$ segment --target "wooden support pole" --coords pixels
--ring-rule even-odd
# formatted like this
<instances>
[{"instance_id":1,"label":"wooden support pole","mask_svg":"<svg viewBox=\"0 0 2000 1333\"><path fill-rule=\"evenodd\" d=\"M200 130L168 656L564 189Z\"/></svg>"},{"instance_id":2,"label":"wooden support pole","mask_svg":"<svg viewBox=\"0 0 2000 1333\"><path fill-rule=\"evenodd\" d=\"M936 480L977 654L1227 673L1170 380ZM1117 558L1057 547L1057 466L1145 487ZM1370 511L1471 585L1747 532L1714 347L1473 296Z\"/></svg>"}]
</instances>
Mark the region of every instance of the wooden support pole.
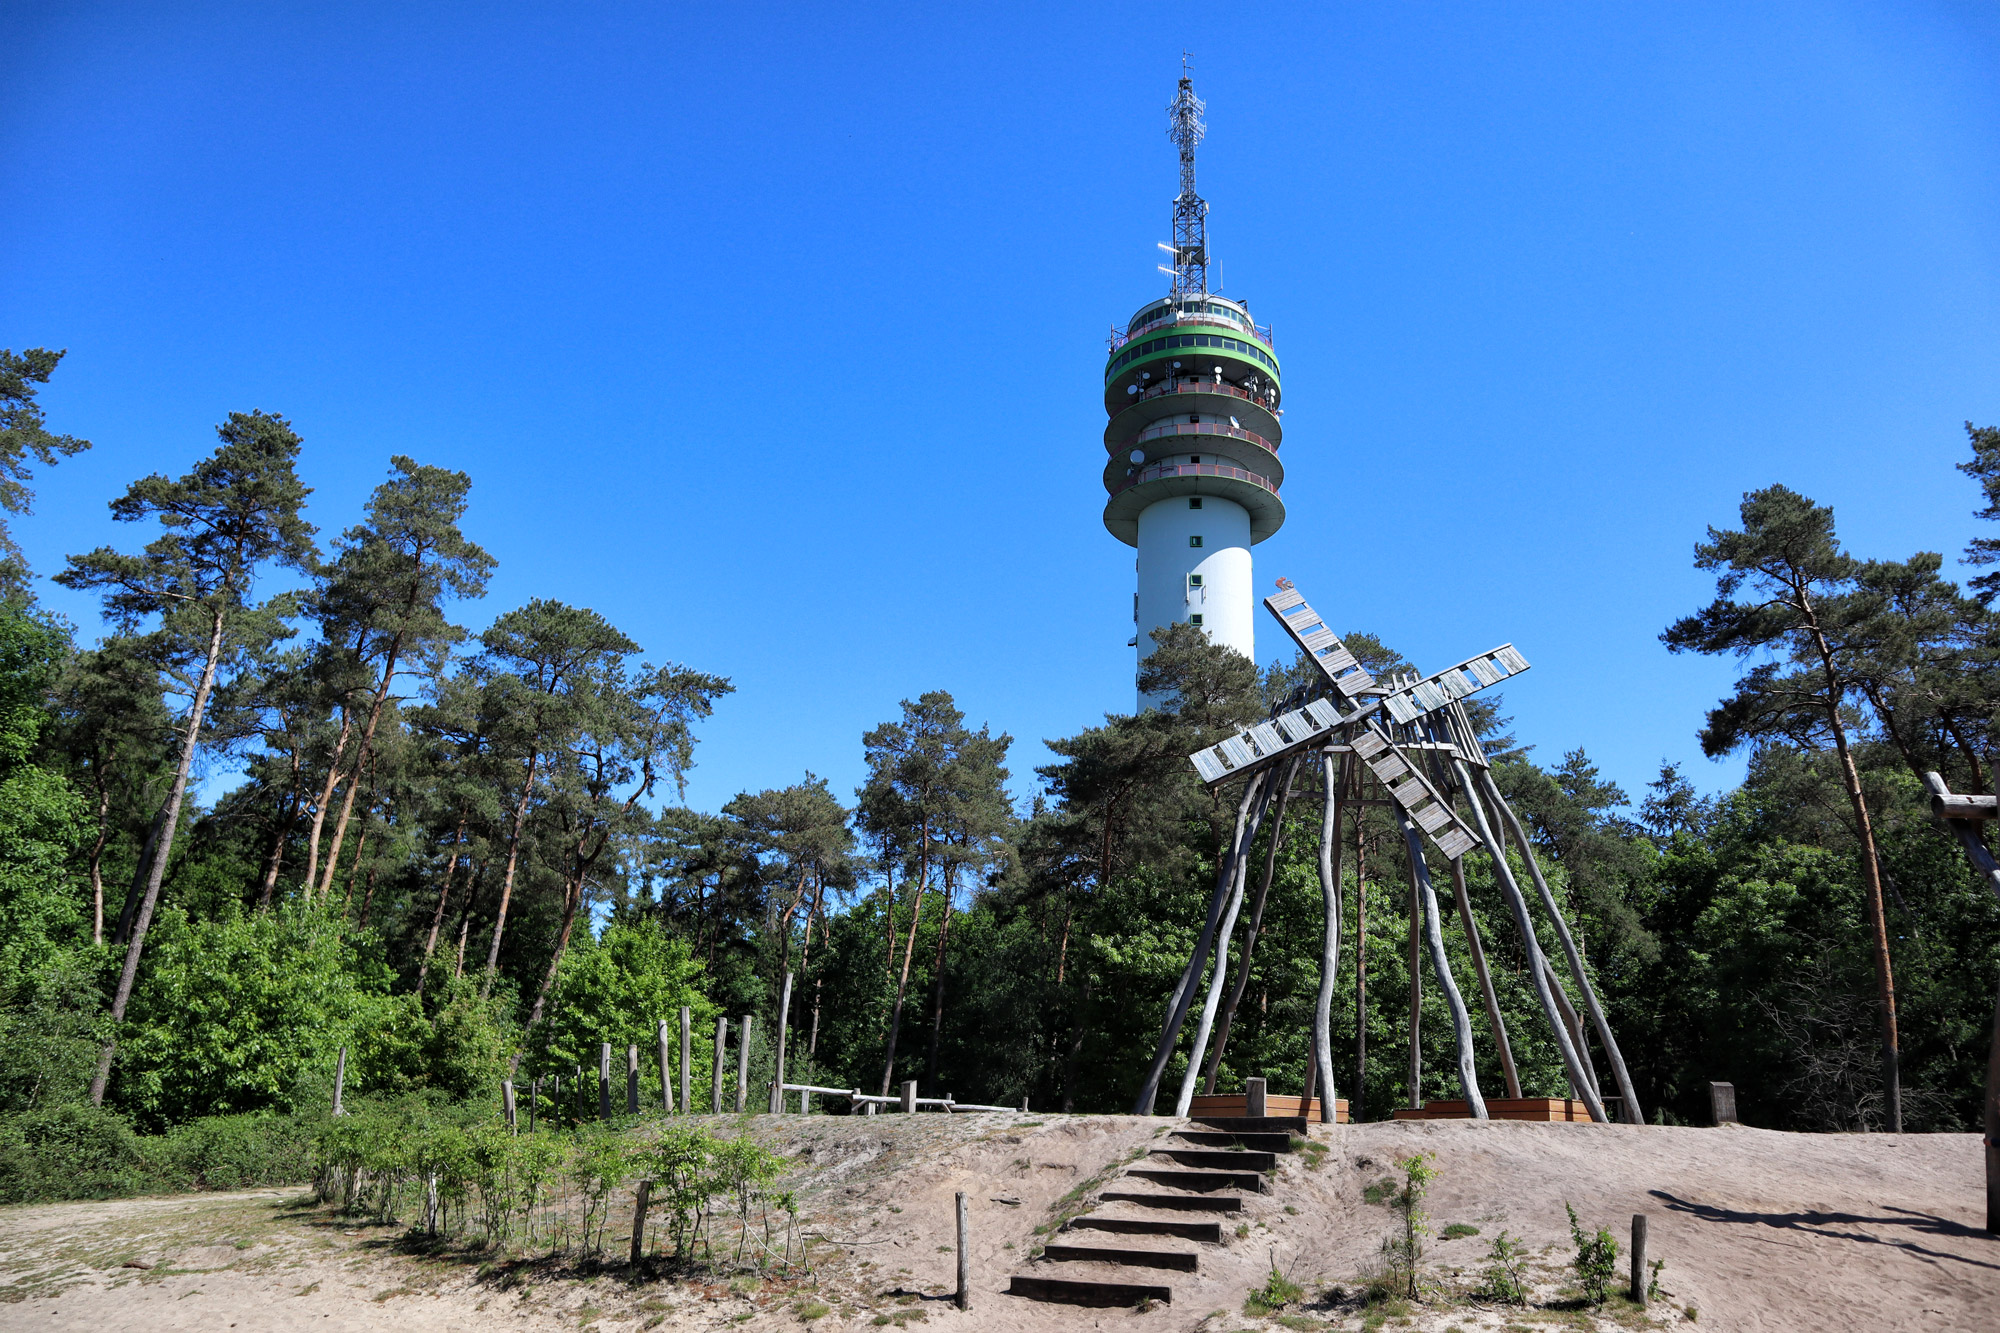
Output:
<instances>
[{"instance_id":1,"label":"wooden support pole","mask_svg":"<svg viewBox=\"0 0 2000 1333\"><path fill-rule=\"evenodd\" d=\"M1632 1218L1630 1257L1630 1299L1643 1307L1647 1301L1646 1267L1647 1263L1648 1216L1644 1214L1635 1214Z\"/></svg>"},{"instance_id":2,"label":"wooden support pole","mask_svg":"<svg viewBox=\"0 0 2000 1333\"><path fill-rule=\"evenodd\" d=\"M504 1119L511 1133L518 1132L517 1119L516 1092L512 1080L503 1080L501 1084Z\"/></svg>"},{"instance_id":3,"label":"wooden support pole","mask_svg":"<svg viewBox=\"0 0 2000 1333\"><path fill-rule=\"evenodd\" d=\"M1210 948L1213 944L1222 909L1255 828L1245 829L1249 813L1265 783L1265 773L1251 775L1240 802L1229 852L1222 861L1204 925L1169 1002L1161 1036L1146 1077L1134 1103L1133 1115L1153 1115L1159 1085L1174 1051Z\"/></svg>"},{"instance_id":4,"label":"wooden support pole","mask_svg":"<svg viewBox=\"0 0 2000 1333\"><path fill-rule=\"evenodd\" d=\"M783 1086L785 1081L786 1047L788 1032L788 1018L793 985L793 973L787 970L784 977L778 1020L778 1033L775 1054L774 1076L769 1099L769 1110L775 1114L784 1112Z\"/></svg>"},{"instance_id":5,"label":"wooden support pole","mask_svg":"<svg viewBox=\"0 0 2000 1333\"><path fill-rule=\"evenodd\" d=\"M1176 1104L1175 1117L1187 1117L1221 996L1228 962L1229 944L1243 901L1249 870L1249 845L1277 796L1277 786L1264 787L1252 817L1242 853L1236 859L1236 868L1225 914L1215 938L1215 960ZM1282 828L1274 824L1271 833L1273 840L1282 837Z\"/></svg>"},{"instance_id":6,"label":"wooden support pole","mask_svg":"<svg viewBox=\"0 0 2000 1333\"><path fill-rule=\"evenodd\" d=\"M1986 1200L1986 1231L2000 1236L2000 999L1997 999L1991 1032L1983 1117ZM1989 889L2000 897L2000 862L1981 840L1977 826L1965 820L1952 819L1945 822L1959 840L1969 859ZM1923 778L1935 801L1951 796L1941 776L1928 771Z\"/></svg>"},{"instance_id":7,"label":"wooden support pole","mask_svg":"<svg viewBox=\"0 0 2000 1333\"><path fill-rule=\"evenodd\" d=\"M636 1266L642 1258L645 1226L650 1196L651 1180L641 1179L637 1185L635 1195L635 1208L631 1232L629 1263Z\"/></svg>"},{"instance_id":8,"label":"wooden support pole","mask_svg":"<svg viewBox=\"0 0 2000 1333\"><path fill-rule=\"evenodd\" d=\"M639 1111L639 1057L637 1044L628 1044L627 1057L626 1090L626 1114L636 1116Z\"/></svg>"},{"instance_id":9,"label":"wooden support pole","mask_svg":"<svg viewBox=\"0 0 2000 1333\"><path fill-rule=\"evenodd\" d=\"M680 1010L680 1062L679 1066L680 1094L680 1105L684 1113L692 1113L691 1092L691 1007L683 1006Z\"/></svg>"},{"instance_id":10,"label":"wooden support pole","mask_svg":"<svg viewBox=\"0 0 2000 1333\"><path fill-rule=\"evenodd\" d=\"M723 1110L723 1095L726 1046L728 1030L728 1019L724 1016L717 1016L712 1068L712 1113L719 1115Z\"/></svg>"},{"instance_id":11,"label":"wooden support pole","mask_svg":"<svg viewBox=\"0 0 2000 1333\"><path fill-rule=\"evenodd\" d=\"M348 1049L344 1045L339 1048L334 1082L331 1114L337 1117L344 1115L343 1099L345 1067Z\"/></svg>"},{"instance_id":12,"label":"wooden support pole","mask_svg":"<svg viewBox=\"0 0 2000 1333\"><path fill-rule=\"evenodd\" d=\"M1343 845L1339 837L1348 777L1347 760L1325 752L1321 757L1324 796L1318 865L1323 907L1323 935L1319 984L1314 1008L1304 1110L1308 1115L1316 1084L1319 1090L1322 1123L1333 1123L1335 1088L1330 1040L1330 1010L1337 973L1340 941Z\"/></svg>"},{"instance_id":13,"label":"wooden support pole","mask_svg":"<svg viewBox=\"0 0 2000 1333\"><path fill-rule=\"evenodd\" d=\"M1399 811L1414 880L1419 890L1425 941L1428 947L1433 972L1444 995L1454 1030L1460 1089L1473 1119L1484 1120L1489 1116L1477 1081L1473 1042L1469 1013L1452 973L1442 934L1441 911L1423 854L1421 834L1406 811Z\"/></svg>"},{"instance_id":14,"label":"wooden support pole","mask_svg":"<svg viewBox=\"0 0 2000 1333\"><path fill-rule=\"evenodd\" d=\"M612 1117L611 1087L611 1043L605 1041L600 1044L599 1095L599 1119L608 1120Z\"/></svg>"},{"instance_id":15,"label":"wooden support pole","mask_svg":"<svg viewBox=\"0 0 2000 1333\"><path fill-rule=\"evenodd\" d=\"M1501 1061L1508 1098L1519 1100L1522 1094L1505 1022L1490 975L1481 937L1471 910L1462 858L1450 861L1455 902L1468 942L1484 1005Z\"/></svg>"},{"instance_id":16,"label":"wooden support pole","mask_svg":"<svg viewBox=\"0 0 2000 1333\"><path fill-rule=\"evenodd\" d=\"M916 1112L917 1091L918 1083L913 1080L901 1083L901 1092L900 1109L903 1113L912 1114Z\"/></svg>"},{"instance_id":17,"label":"wooden support pole","mask_svg":"<svg viewBox=\"0 0 2000 1333\"><path fill-rule=\"evenodd\" d=\"M665 1113L672 1113L675 1108L670 1061L669 1026L668 1021L663 1019L658 1021L657 1030L658 1057L662 1091L662 1108Z\"/></svg>"},{"instance_id":18,"label":"wooden support pole","mask_svg":"<svg viewBox=\"0 0 2000 1333\"><path fill-rule=\"evenodd\" d=\"M537 1105L540 1099L540 1089L541 1079L531 1079L528 1109L529 1133L534 1133L536 1127L537 1111Z\"/></svg>"},{"instance_id":19,"label":"wooden support pole","mask_svg":"<svg viewBox=\"0 0 2000 1333\"><path fill-rule=\"evenodd\" d=\"M962 1190L955 1195L957 1276L955 1303L959 1310L965 1311L970 1309L970 1263L967 1196Z\"/></svg>"},{"instance_id":20,"label":"wooden support pole","mask_svg":"<svg viewBox=\"0 0 2000 1333\"><path fill-rule=\"evenodd\" d=\"M1423 1103L1422 1086L1421 1015L1422 977L1420 927L1421 911L1418 896L1416 861L1414 852L1406 868L1409 882L1407 923L1408 1015L1408 1081L1407 1104L1410 1109L1420 1109Z\"/></svg>"},{"instance_id":21,"label":"wooden support pole","mask_svg":"<svg viewBox=\"0 0 2000 1333\"><path fill-rule=\"evenodd\" d=\"M740 1019L737 1059L737 1079L735 1109L738 1114L746 1113L748 1106L749 1070L750 1049L754 1022L754 1016L747 1014Z\"/></svg>"},{"instance_id":22,"label":"wooden support pole","mask_svg":"<svg viewBox=\"0 0 2000 1333\"><path fill-rule=\"evenodd\" d=\"M1232 1027L1234 1016L1248 985L1254 953L1261 931L1264 912L1283 835L1284 819L1296 773L1306 756L1300 753L1287 762L1277 783L1275 804L1270 816L1271 835L1267 841L1267 854L1251 909L1250 919L1235 971L1235 980L1222 1007L1204 1079L1203 1095L1213 1094Z\"/></svg>"}]
</instances>

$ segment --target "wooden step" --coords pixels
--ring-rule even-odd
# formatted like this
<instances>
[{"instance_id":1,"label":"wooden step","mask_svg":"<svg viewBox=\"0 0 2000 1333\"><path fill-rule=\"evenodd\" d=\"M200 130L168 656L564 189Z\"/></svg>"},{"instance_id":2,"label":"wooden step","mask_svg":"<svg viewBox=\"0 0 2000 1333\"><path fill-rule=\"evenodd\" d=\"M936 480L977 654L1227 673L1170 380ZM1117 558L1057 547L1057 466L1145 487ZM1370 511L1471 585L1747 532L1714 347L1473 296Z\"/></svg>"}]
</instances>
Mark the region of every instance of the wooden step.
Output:
<instances>
[{"instance_id":1,"label":"wooden step","mask_svg":"<svg viewBox=\"0 0 2000 1333\"><path fill-rule=\"evenodd\" d=\"M1240 1211L1242 1204L1241 1196L1227 1195L1196 1195L1137 1192L1106 1191L1100 1194L1099 1199L1106 1202L1129 1202L1145 1207L1167 1210L1234 1213Z\"/></svg>"},{"instance_id":2,"label":"wooden step","mask_svg":"<svg viewBox=\"0 0 2000 1333\"><path fill-rule=\"evenodd\" d=\"M1238 1146L1249 1149L1280 1154L1288 1154L1294 1151L1292 1135L1285 1133L1232 1133L1220 1131L1185 1130L1176 1132L1171 1136L1195 1146L1211 1148L1229 1148Z\"/></svg>"},{"instance_id":3,"label":"wooden step","mask_svg":"<svg viewBox=\"0 0 2000 1333\"><path fill-rule=\"evenodd\" d=\"M1169 1236L1200 1242L1219 1243L1221 1239L1221 1223L1213 1221L1183 1221L1168 1219L1113 1217L1091 1214L1071 1219L1064 1229L1084 1229L1131 1235L1152 1235Z\"/></svg>"},{"instance_id":4,"label":"wooden step","mask_svg":"<svg viewBox=\"0 0 2000 1333\"><path fill-rule=\"evenodd\" d=\"M1193 1122L1214 1129L1240 1135L1244 1133L1282 1133L1304 1137L1308 1134L1308 1123L1304 1118L1266 1117L1196 1117Z\"/></svg>"},{"instance_id":5,"label":"wooden step","mask_svg":"<svg viewBox=\"0 0 2000 1333\"><path fill-rule=\"evenodd\" d=\"M1152 1155L1168 1158L1183 1167L1230 1170L1268 1171L1276 1165L1276 1155L1270 1151L1191 1148L1155 1148Z\"/></svg>"},{"instance_id":6,"label":"wooden step","mask_svg":"<svg viewBox=\"0 0 2000 1333\"><path fill-rule=\"evenodd\" d=\"M1048 1244L1043 1249L1043 1257L1051 1261L1068 1262L1101 1262L1130 1267L1143 1267L1188 1272L1196 1271L1197 1254L1187 1251L1168 1251L1092 1245Z\"/></svg>"},{"instance_id":7,"label":"wooden step","mask_svg":"<svg viewBox=\"0 0 2000 1333\"><path fill-rule=\"evenodd\" d=\"M1134 1167L1125 1172L1128 1177L1179 1189L1201 1192L1229 1189L1239 1189L1254 1192L1264 1192L1265 1180L1260 1173L1253 1171L1222 1171Z\"/></svg>"},{"instance_id":8,"label":"wooden step","mask_svg":"<svg viewBox=\"0 0 2000 1333\"><path fill-rule=\"evenodd\" d=\"M1166 1285L1016 1275L1012 1278L1007 1293L1037 1300L1097 1307L1132 1307L1144 1301L1172 1302L1172 1290Z\"/></svg>"}]
</instances>

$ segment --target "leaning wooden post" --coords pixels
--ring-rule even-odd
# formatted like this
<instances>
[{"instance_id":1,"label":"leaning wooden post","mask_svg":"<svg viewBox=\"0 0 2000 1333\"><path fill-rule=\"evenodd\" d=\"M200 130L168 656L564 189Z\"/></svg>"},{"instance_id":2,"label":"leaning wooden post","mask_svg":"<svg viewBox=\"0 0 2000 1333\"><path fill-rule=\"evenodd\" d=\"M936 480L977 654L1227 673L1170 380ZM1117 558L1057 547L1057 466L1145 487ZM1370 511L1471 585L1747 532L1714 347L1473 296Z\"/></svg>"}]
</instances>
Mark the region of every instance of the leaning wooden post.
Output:
<instances>
[{"instance_id":1,"label":"leaning wooden post","mask_svg":"<svg viewBox=\"0 0 2000 1333\"><path fill-rule=\"evenodd\" d=\"M723 1085L728 1024L727 1016L718 1016L716 1022L711 1079L712 1089L712 1113L719 1115L723 1110Z\"/></svg>"},{"instance_id":2,"label":"leaning wooden post","mask_svg":"<svg viewBox=\"0 0 2000 1333\"><path fill-rule=\"evenodd\" d=\"M528 1107L529 1133L534 1134L536 1126L537 1107L540 1097L539 1093L541 1080L537 1078L531 1081Z\"/></svg>"},{"instance_id":3,"label":"leaning wooden post","mask_svg":"<svg viewBox=\"0 0 2000 1333\"><path fill-rule=\"evenodd\" d=\"M900 1109L903 1113L914 1113L916 1109L916 1104L918 1084L914 1079L902 1083Z\"/></svg>"},{"instance_id":4,"label":"leaning wooden post","mask_svg":"<svg viewBox=\"0 0 2000 1333\"><path fill-rule=\"evenodd\" d=\"M504 1119L511 1133L518 1133L516 1095L514 1083L510 1080L503 1080L501 1084Z\"/></svg>"},{"instance_id":5,"label":"leaning wooden post","mask_svg":"<svg viewBox=\"0 0 2000 1333\"><path fill-rule=\"evenodd\" d=\"M1409 887L1407 919L1408 933L1408 1016L1408 1108L1420 1109L1423 1103L1422 1087L1421 1014L1422 983L1421 950L1421 908L1419 904L1416 862L1413 858L1407 868Z\"/></svg>"},{"instance_id":6,"label":"leaning wooden post","mask_svg":"<svg viewBox=\"0 0 2000 1333\"><path fill-rule=\"evenodd\" d=\"M643 1179L638 1182L635 1197L635 1209L631 1233L630 1264L637 1266L642 1257L645 1225L650 1193L650 1180Z\"/></svg>"},{"instance_id":7,"label":"leaning wooden post","mask_svg":"<svg viewBox=\"0 0 2000 1333\"><path fill-rule=\"evenodd\" d=\"M739 1041L737 1055L737 1081L735 1107L737 1113L742 1115L748 1108L749 1058L754 1020L754 1016L746 1014L740 1019Z\"/></svg>"},{"instance_id":8,"label":"leaning wooden post","mask_svg":"<svg viewBox=\"0 0 2000 1333\"><path fill-rule=\"evenodd\" d=\"M1522 1094L1505 1022L1490 975L1480 935L1471 910L1462 858L1453 858L1450 863L1455 901L1462 927L1465 932L1487 1015L1501 1061L1508 1097L1519 1100Z\"/></svg>"},{"instance_id":9,"label":"leaning wooden post","mask_svg":"<svg viewBox=\"0 0 2000 1333\"><path fill-rule=\"evenodd\" d=\"M1238 857L1224 916L1215 938L1215 960L1188 1058L1188 1064L1176 1103L1175 1117L1187 1116L1221 996L1229 957L1229 942L1242 906L1249 868L1249 847L1277 795L1275 789L1267 785L1262 791L1245 838L1242 853ZM1282 837L1282 829L1274 825L1271 837Z\"/></svg>"},{"instance_id":10,"label":"leaning wooden post","mask_svg":"<svg viewBox=\"0 0 2000 1333\"><path fill-rule=\"evenodd\" d=\"M669 1054L669 1023L663 1019L658 1021L657 1030L658 1057L662 1090L662 1108L665 1113L672 1113L675 1108Z\"/></svg>"},{"instance_id":11,"label":"leaning wooden post","mask_svg":"<svg viewBox=\"0 0 2000 1333\"><path fill-rule=\"evenodd\" d=\"M1253 775L1246 783L1237 814L1229 855L1223 860L1202 930L1168 1005L1167 1014L1151 1066L1135 1100L1133 1115L1153 1115L1159 1084L1174 1051L1210 947L1239 861L1247 850L1245 827L1250 810L1266 778L1262 772Z\"/></svg>"},{"instance_id":12,"label":"leaning wooden post","mask_svg":"<svg viewBox=\"0 0 2000 1333\"><path fill-rule=\"evenodd\" d=\"M601 1043L600 1054L599 1087L599 1105L600 1119L608 1120L612 1117L611 1088L611 1044L606 1041Z\"/></svg>"},{"instance_id":13,"label":"leaning wooden post","mask_svg":"<svg viewBox=\"0 0 2000 1333\"><path fill-rule=\"evenodd\" d=\"M626 1114L637 1115L639 1111L639 1059L637 1044L628 1044L626 1086Z\"/></svg>"},{"instance_id":14,"label":"leaning wooden post","mask_svg":"<svg viewBox=\"0 0 2000 1333\"><path fill-rule=\"evenodd\" d=\"M332 1114L337 1117L344 1115L343 1099L344 1077L347 1049L343 1044L338 1053L333 1091Z\"/></svg>"},{"instance_id":15,"label":"leaning wooden post","mask_svg":"<svg viewBox=\"0 0 2000 1333\"><path fill-rule=\"evenodd\" d=\"M769 1102L771 1113L782 1113L785 1108L783 1103L789 1006L793 987L793 974L787 970L784 979L778 1018L778 1030L773 1081Z\"/></svg>"},{"instance_id":16,"label":"leaning wooden post","mask_svg":"<svg viewBox=\"0 0 2000 1333\"><path fill-rule=\"evenodd\" d=\"M2000 812L2000 802L1993 798L1953 797L1939 773L1927 772L1923 778L1933 797L1933 811L1959 839L1968 857L1990 890L2000 896L2000 860L1981 842L1976 825L1967 818L1945 816L1955 809L1984 813L1976 809L1993 800L1996 812ZM1984 1152L1987 1208L1986 1231L2000 1236L2000 1000L1996 1000L1984 1102Z\"/></svg>"},{"instance_id":17,"label":"leaning wooden post","mask_svg":"<svg viewBox=\"0 0 2000 1333\"><path fill-rule=\"evenodd\" d=\"M1427 944L1433 971L1444 994L1455 1031L1457 1061L1460 1085L1472 1119L1479 1120L1489 1119L1482 1093L1477 1084L1472 1032L1468 1010L1452 974L1442 935L1441 909L1432 884L1418 828L1405 810L1400 813L1414 884L1419 889L1424 940Z\"/></svg>"},{"instance_id":18,"label":"leaning wooden post","mask_svg":"<svg viewBox=\"0 0 2000 1333\"><path fill-rule=\"evenodd\" d=\"M1330 1041L1330 1010L1338 966L1342 906L1341 902L1342 846L1339 836L1349 771L1345 757L1337 763L1331 751L1321 753L1325 795L1318 863L1324 913L1321 967L1312 1025L1312 1052L1304 1112L1309 1115L1314 1084L1319 1086L1322 1124L1334 1122L1334 1082Z\"/></svg>"},{"instance_id":19,"label":"leaning wooden post","mask_svg":"<svg viewBox=\"0 0 2000 1333\"><path fill-rule=\"evenodd\" d=\"M970 1270L967 1197L962 1190L956 1193L956 1211L957 1279L955 1303L960 1311L970 1310Z\"/></svg>"},{"instance_id":20,"label":"leaning wooden post","mask_svg":"<svg viewBox=\"0 0 2000 1333\"><path fill-rule=\"evenodd\" d=\"M1647 1301L1647 1284L1645 1278L1647 1256L1648 1218L1646 1214L1634 1214L1632 1220L1630 1259L1630 1298L1636 1303L1643 1306Z\"/></svg>"},{"instance_id":21,"label":"leaning wooden post","mask_svg":"<svg viewBox=\"0 0 2000 1333\"><path fill-rule=\"evenodd\" d=\"M683 1005L680 1010L680 1105L684 1112L691 1113L691 1008Z\"/></svg>"}]
</instances>

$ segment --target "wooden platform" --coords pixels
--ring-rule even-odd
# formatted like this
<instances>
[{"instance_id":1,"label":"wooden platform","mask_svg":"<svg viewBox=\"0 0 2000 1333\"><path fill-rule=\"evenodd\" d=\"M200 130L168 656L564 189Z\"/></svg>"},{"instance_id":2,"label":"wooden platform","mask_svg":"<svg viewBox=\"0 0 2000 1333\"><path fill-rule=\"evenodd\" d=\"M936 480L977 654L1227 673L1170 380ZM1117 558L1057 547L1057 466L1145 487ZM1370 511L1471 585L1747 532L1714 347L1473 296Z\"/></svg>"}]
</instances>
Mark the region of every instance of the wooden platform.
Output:
<instances>
[{"instance_id":1,"label":"wooden platform","mask_svg":"<svg viewBox=\"0 0 2000 1333\"><path fill-rule=\"evenodd\" d=\"M1197 1120L1216 1118L1238 1118L1247 1116L1247 1096L1237 1095L1194 1096L1191 1101L1189 1118ZM1315 1097L1307 1110L1298 1096L1266 1095L1265 1100L1265 1118L1288 1119L1306 1118L1313 1123L1320 1123L1322 1099ZM1348 1101L1336 1098L1334 1102L1335 1123L1348 1123Z\"/></svg>"},{"instance_id":2,"label":"wooden platform","mask_svg":"<svg viewBox=\"0 0 2000 1333\"><path fill-rule=\"evenodd\" d=\"M1590 1115L1584 1102L1573 1099L1527 1098L1516 1099L1490 1098L1485 1101L1489 1118L1495 1120L1559 1123L1590 1123ZM1435 1100L1426 1102L1421 1109L1398 1109L1392 1113L1395 1120L1470 1119L1469 1103L1462 1100Z\"/></svg>"}]
</instances>

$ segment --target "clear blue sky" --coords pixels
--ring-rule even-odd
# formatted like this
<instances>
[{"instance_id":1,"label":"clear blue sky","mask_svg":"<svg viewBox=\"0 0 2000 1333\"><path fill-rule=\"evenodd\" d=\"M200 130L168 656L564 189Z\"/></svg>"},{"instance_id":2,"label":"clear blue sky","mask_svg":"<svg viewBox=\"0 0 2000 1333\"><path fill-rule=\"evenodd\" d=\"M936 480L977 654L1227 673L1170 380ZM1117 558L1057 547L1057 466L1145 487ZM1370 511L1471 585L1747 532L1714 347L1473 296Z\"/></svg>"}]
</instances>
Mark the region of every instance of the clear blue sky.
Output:
<instances>
[{"instance_id":1,"label":"clear blue sky","mask_svg":"<svg viewBox=\"0 0 2000 1333\"><path fill-rule=\"evenodd\" d=\"M1173 4L816 9L749 6L6 5L0 12L0 345L70 349L46 400L54 425L97 446L40 478L38 512L15 527L40 572L99 542L135 543L104 507L136 475L186 469L230 409L283 411L305 435L314 518L328 534L350 523L394 452L473 474L472 532L501 562L474 626L534 595L594 606L659 657L731 676L739 689L706 728L688 799L702 808L815 770L845 794L860 776L860 732L928 688L1017 737L1017 789L1050 738L1130 706L1132 553L1100 526L1104 332L1154 294L1176 177L1163 114L1186 45L1210 113L1200 172L1226 288L1275 325L1287 385L1287 528L1255 551L1260 588L1288 574L1341 626L1374 630L1429 669L1512 639L1536 666L1507 696L1520 733L1547 763L1579 744L1634 793L1669 756L1715 787L1739 770L1702 761L1692 735L1734 668L1667 656L1656 634L1711 593L1689 549L1748 489L1780 480L1834 507L1858 554L1957 553L1976 528L1961 422L2000 422L2000 10L1909 1L1893 4L1326 5L1298 12ZM44 597L89 629L95 603L52 588Z\"/></svg>"}]
</instances>

